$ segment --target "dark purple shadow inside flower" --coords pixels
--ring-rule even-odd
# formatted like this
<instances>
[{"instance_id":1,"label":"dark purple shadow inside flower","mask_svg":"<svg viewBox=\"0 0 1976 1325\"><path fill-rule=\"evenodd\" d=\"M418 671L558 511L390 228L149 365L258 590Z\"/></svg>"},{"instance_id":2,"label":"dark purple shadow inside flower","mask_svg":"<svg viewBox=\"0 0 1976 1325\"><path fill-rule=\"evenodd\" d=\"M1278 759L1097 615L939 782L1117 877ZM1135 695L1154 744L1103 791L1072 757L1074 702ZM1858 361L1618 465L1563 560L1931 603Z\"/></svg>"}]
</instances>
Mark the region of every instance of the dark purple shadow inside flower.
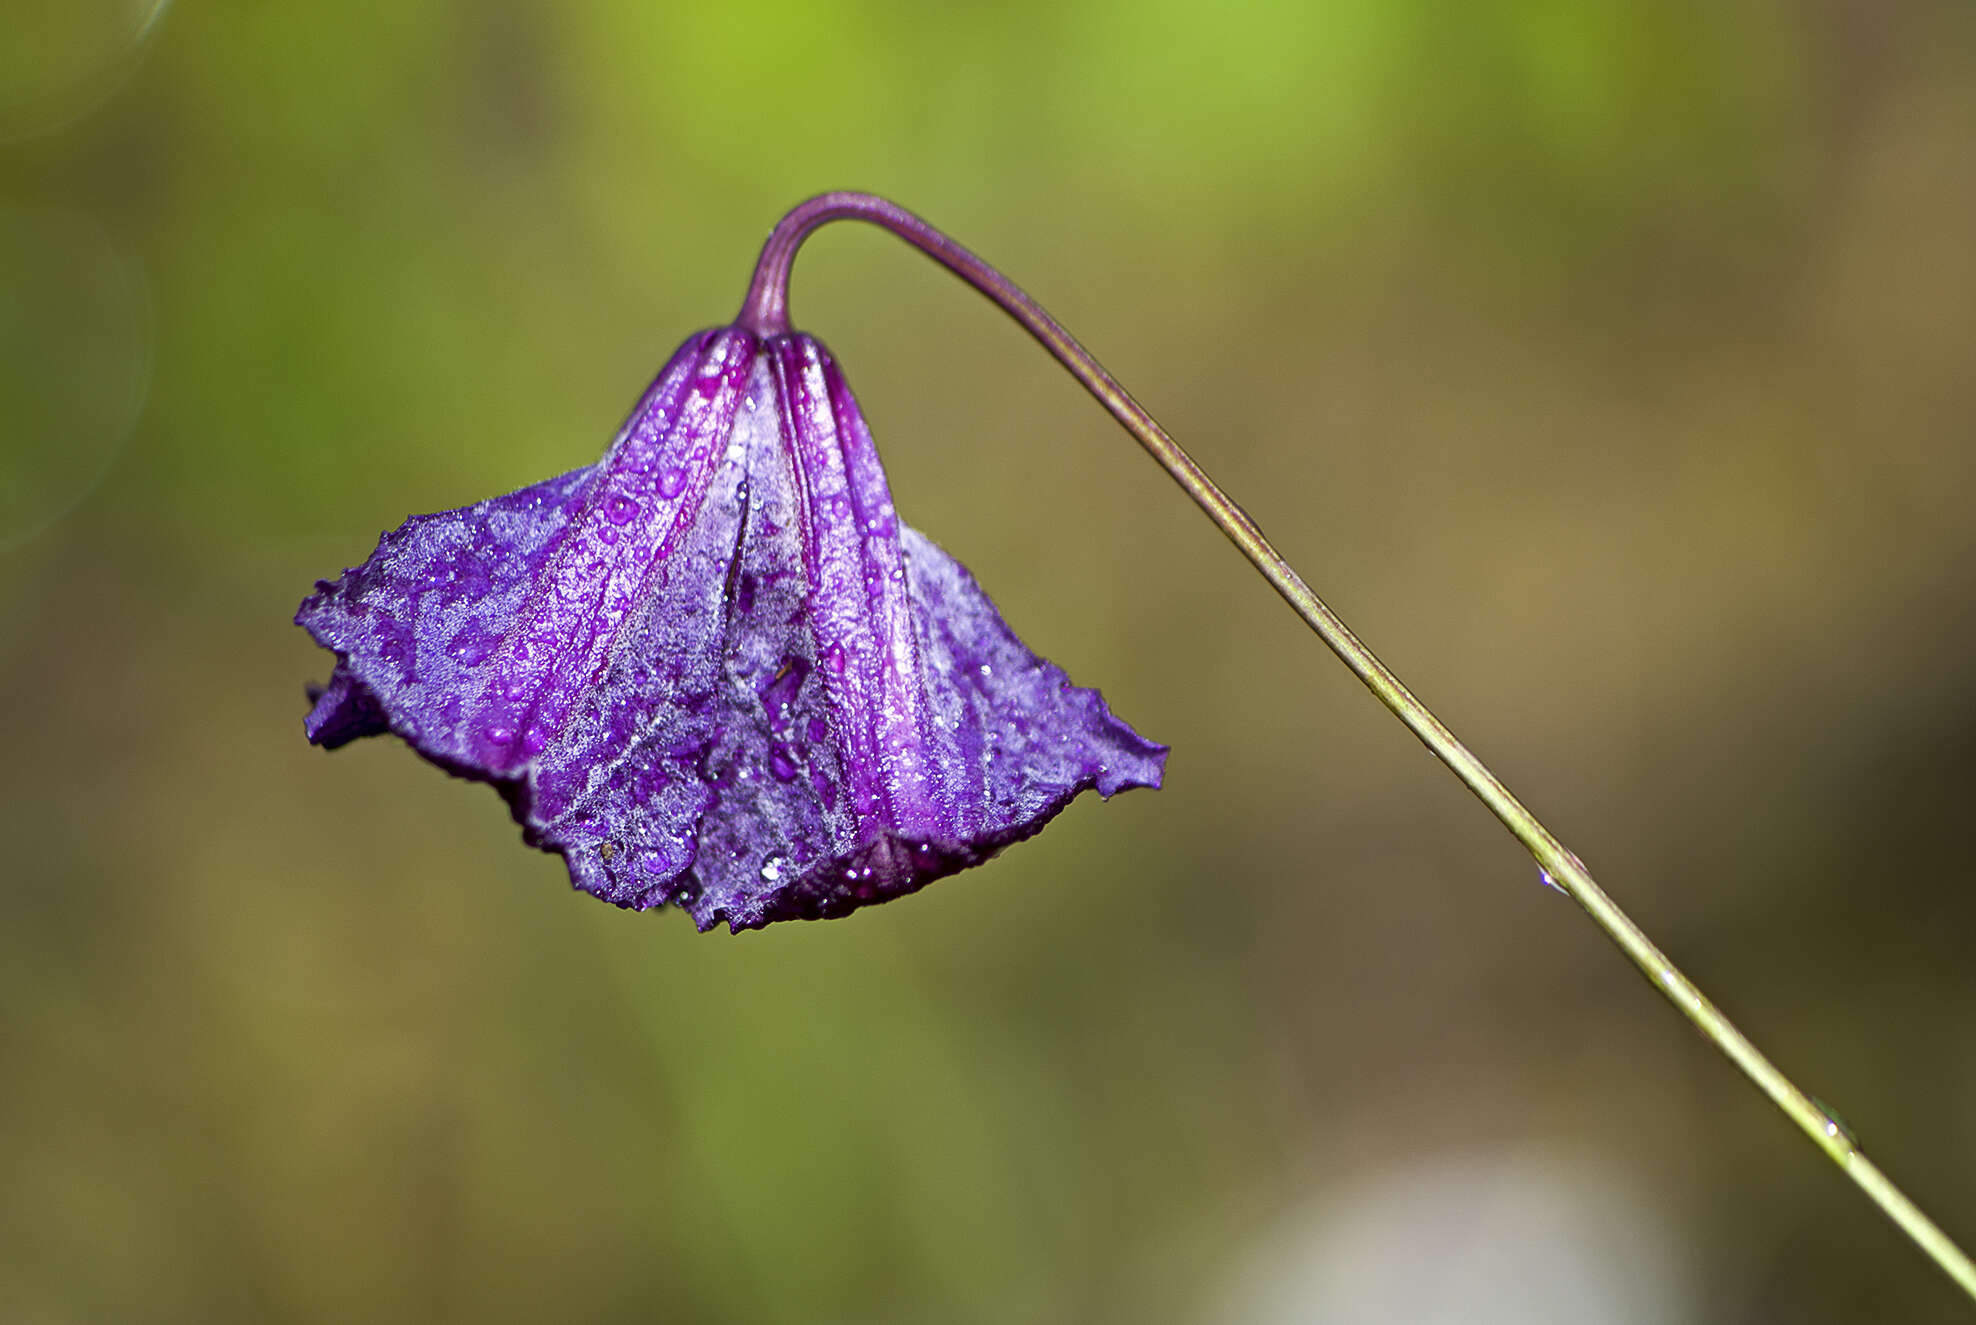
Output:
<instances>
[{"instance_id":1,"label":"dark purple shadow inside flower","mask_svg":"<svg viewBox=\"0 0 1976 1325\"><path fill-rule=\"evenodd\" d=\"M966 570L896 516L870 433L835 364L816 340L727 329L692 336L661 373L599 464L460 510L415 517L381 539L375 555L305 600L296 619L339 659L306 724L311 741L331 748L388 729L446 770L499 787L532 844L564 855L576 886L623 907L682 906L703 931L723 921L736 931L783 919L831 917L917 889L1038 831L1079 793L1159 785L1166 751L1115 719L1099 696L1023 646Z\"/></svg>"}]
</instances>

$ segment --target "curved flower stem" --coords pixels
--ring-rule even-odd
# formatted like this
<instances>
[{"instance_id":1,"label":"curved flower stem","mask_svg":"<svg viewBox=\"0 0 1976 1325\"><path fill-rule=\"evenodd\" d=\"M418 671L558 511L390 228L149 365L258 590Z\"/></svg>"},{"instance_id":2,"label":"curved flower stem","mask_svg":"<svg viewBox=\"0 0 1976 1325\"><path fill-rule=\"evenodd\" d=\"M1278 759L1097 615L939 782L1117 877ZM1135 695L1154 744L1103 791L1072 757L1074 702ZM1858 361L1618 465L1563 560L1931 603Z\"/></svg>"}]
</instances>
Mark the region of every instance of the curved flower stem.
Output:
<instances>
[{"instance_id":1,"label":"curved flower stem","mask_svg":"<svg viewBox=\"0 0 1976 1325\"><path fill-rule=\"evenodd\" d=\"M1028 295L981 259L897 204L869 194L838 192L811 198L782 218L765 245L737 323L761 336L788 334L787 281L795 253L811 232L834 219L856 219L878 225L910 243L993 301L1047 349L1167 471L1356 676L1476 795L1535 859L1547 878L1576 901L1654 986L1830 1157L1913 1241L1971 1296L1976 1298L1976 1264L1862 1154L1848 1130L1774 1066L1602 890L1581 863L1340 619L1284 560L1252 520L1062 326Z\"/></svg>"}]
</instances>

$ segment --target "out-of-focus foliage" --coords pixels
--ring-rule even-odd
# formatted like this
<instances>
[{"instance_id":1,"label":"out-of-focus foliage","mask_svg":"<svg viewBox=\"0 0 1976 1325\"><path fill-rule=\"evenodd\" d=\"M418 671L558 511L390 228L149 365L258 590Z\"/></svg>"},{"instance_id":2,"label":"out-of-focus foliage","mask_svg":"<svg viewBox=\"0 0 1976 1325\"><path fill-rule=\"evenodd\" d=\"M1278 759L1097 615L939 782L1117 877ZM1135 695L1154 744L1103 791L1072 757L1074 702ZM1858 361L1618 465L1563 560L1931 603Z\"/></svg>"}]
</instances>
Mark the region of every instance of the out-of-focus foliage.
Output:
<instances>
[{"instance_id":1,"label":"out-of-focus foliage","mask_svg":"<svg viewBox=\"0 0 1976 1325\"><path fill-rule=\"evenodd\" d=\"M0 807L0 1316L32 1321L299 1320L1059 1321L1262 1318L1247 1276L1331 1263L1296 1251L1306 1209L1360 1202L1372 1227L1422 1227L1408 1282L1458 1281L1461 1229L1618 1190L1664 1252L1633 1320L1958 1320L1953 1291L1674 1018L1064 377L933 267L876 234L828 230L798 264L794 311L844 362L887 455L901 511L969 564L1023 635L1173 749L1167 791L1084 806L991 866L852 920L720 938L571 896L558 861L521 848L498 802L382 741L327 757L302 742L303 685L328 663L286 620L313 579L364 557L380 529L589 462L683 334L733 315L758 241L788 204L832 186L894 195L1006 267L1094 347L1368 638L1570 841L1652 932L1956 1234L1976 1239L1976 901L1966 823L1975 714L1976 21L1965 3L1340 0L1316 5L413 3L60 6L27 0L29 46L0 39L0 260ZM1494 1208L1485 1154L1542 1154Z\"/></svg>"}]
</instances>

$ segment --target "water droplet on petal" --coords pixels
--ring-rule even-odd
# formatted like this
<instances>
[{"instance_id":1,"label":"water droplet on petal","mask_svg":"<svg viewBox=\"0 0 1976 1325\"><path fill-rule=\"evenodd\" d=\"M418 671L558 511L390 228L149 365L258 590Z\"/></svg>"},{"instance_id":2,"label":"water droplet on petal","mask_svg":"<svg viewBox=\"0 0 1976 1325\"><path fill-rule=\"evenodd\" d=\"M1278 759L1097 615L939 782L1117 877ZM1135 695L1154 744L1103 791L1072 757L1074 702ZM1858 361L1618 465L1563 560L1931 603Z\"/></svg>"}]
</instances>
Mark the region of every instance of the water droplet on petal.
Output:
<instances>
[{"instance_id":1,"label":"water droplet on petal","mask_svg":"<svg viewBox=\"0 0 1976 1325\"><path fill-rule=\"evenodd\" d=\"M685 842L663 840L656 842L648 842L639 849L635 857L636 866L642 874L650 878L660 878L676 874L689 863L691 856Z\"/></svg>"},{"instance_id":2,"label":"water droplet on petal","mask_svg":"<svg viewBox=\"0 0 1976 1325\"><path fill-rule=\"evenodd\" d=\"M826 652L825 659L826 664L831 672L841 675L846 671L848 661L846 653L842 645L838 643L832 643Z\"/></svg>"},{"instance_id":3,"label":"water droplet on petal","mask_svg":"<svg viewBox=\"0 0 1976 1325\"><path fill-rule=\"evenodd\" d=\"M523 753L531 757L540 753L547 747L553 733L549 724L538 720L529 724L523 735L521 747Z\"/></svg>"},{"instance_id":4,"label":"water droplet on petal","mask_svg":"<svg viewBox=\"0 0 1976 1325\"><path fill-rule=\"evenodd\" d=\"M623 526L636 517L639 511L638 503L622 495L611 495L604 504L604 515L614 524Z\"/></svg>"},{"instance_id":5,"label":"water droplet on petal","mask_svg":"<svg viewBox=\"0 0 1976 1325\"><path fill-rule=\"evenodd\" d=\"M683 468L675 466L666 469L660 477L658 488L660 495L667 499L677 498L686 485L687 475Z\"/></svg>"}]
</instances>

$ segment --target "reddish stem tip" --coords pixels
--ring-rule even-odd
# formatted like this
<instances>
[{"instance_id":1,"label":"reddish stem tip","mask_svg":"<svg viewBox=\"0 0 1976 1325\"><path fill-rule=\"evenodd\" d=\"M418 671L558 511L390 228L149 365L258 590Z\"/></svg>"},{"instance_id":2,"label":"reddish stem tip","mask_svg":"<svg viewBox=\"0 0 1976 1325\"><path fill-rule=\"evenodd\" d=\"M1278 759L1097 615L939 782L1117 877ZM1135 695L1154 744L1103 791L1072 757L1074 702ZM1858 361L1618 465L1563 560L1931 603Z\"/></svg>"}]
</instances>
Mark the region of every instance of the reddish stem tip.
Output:
<instances>
[{"instance_id":1,"label":"reddish stem tip","mask_svg":"<svg viewBox=\"0 0 1976 1325\"><path fill-rule=\"evenodd\" d=\"M796 206L779 221L764 245L736 324L762 338L789 334L788 287L791 266L799 248L812 232L829 222L842 219L858 219L880 226L965 276L969 274L960 259L986 266L914 214L883 198L868 193L841 191L817 195Z\"/></svg>"}]
</instances>

